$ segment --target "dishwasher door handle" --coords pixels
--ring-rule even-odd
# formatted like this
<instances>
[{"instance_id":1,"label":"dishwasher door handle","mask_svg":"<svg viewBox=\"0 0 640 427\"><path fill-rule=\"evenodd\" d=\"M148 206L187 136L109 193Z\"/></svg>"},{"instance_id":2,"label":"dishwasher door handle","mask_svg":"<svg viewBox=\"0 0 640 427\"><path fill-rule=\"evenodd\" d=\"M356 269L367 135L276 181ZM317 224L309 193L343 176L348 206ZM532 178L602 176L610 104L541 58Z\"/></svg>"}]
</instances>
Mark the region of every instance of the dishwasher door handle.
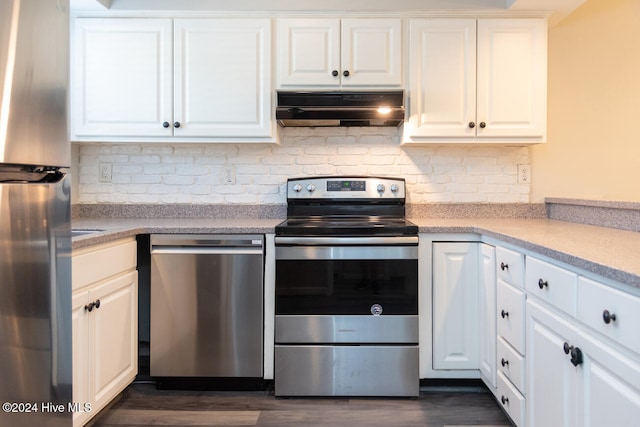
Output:
<instances>
[{"instance_id":1,"label":"dishwasher door handle","mask_svg":"<svg viewBox=\"0 0 640 427\"><path fill-rule=\"evenodd\" d=\"M251 247L216 247L198 246L186 247L180 246L176 247L168 246L151 247L151 254L180 254L184 255L189 254L218 255L262 255L263 251L261 246Z\"/></svg>"}]
</instances>

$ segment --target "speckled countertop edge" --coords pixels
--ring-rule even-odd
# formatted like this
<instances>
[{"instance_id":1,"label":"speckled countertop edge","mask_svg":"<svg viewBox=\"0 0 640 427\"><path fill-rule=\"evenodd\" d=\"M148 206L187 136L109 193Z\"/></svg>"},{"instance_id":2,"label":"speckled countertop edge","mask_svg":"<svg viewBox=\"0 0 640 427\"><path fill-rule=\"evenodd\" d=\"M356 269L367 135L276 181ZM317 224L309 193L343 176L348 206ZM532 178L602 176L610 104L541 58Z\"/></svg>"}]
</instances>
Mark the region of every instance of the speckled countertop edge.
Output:
<instances>
[{"instance_id":1,"label":"speckled countertop edge","mask_svg":"<svg viewBox=\"0 0 640 427\"><path fill-rule=\"evenodd\" d=\"M493 238L587 271L640 289L640 233L595 226L541 218L408 218L418 226L420 233L472 233ZM165 219L133 218L73 219L73 228L78 229L97 229L102 231L73 238L72 243L73 250L140 234L167 233L203 234L267 234L275 232L275 226L284 219L191 219L169 218Z\"/></svg>"},{"instance_id":2,"label":"speckled countertop edge","mask_svg":"<svg viewBox=\"0 0 640 427\"><path fill-rule=\"evenodd\" d=\"M529 251L550 257L558 261L631 286L640 288L640 233L629 231L548 219L532 219L486 218L466 219L462 218L446 219L410 218L418 226L421 233L472 233L493 238Z\"/></svg>"}]
</instances>

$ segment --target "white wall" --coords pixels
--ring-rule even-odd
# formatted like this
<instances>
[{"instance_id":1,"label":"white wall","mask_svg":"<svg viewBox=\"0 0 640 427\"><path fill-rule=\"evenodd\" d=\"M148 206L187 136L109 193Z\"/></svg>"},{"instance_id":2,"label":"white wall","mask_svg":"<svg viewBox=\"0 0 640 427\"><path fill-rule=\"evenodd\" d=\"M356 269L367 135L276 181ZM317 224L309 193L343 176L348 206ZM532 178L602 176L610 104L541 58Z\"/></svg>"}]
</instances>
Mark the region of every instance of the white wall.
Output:
<instances>
[{"instance_id":1,"label":"white wall","mask_svg":"<svg viewBox=\"0 0 640 427\"><path fill-rule=\"evenodd\" d=\"M588 0L585 4L549 32L548 89L548 144L531 147L532 175L531 202L542 202L546 196L605 200L640 201L639 175L640 171L640 133L637 128L640 123L640 0Z\"/></svg>"},{"instance_id":2,"label":"white wall","mask_svg":"<svg viewBox=\"0 0 640 427\"><path fill-rule=\"evenodd\" d=\"M285 128L281 145L176 144L172 145L105 144L79 146L79 183L76 203L237 203L286 204L284 186L288 177L316 175L376 175L405 177L408 184L408 203L436 202L468 202L493 203L529 202L529 184L517 184L517 164L529 164L528 148L498 147L403 147L399 145L400 131L394 128L329 128L325 129ZM98 163L112 163L113 176L111 184L98 182ZM223 184L223 171L226 166L235 169L236 184Z\"/></svg>"}]
</instances>

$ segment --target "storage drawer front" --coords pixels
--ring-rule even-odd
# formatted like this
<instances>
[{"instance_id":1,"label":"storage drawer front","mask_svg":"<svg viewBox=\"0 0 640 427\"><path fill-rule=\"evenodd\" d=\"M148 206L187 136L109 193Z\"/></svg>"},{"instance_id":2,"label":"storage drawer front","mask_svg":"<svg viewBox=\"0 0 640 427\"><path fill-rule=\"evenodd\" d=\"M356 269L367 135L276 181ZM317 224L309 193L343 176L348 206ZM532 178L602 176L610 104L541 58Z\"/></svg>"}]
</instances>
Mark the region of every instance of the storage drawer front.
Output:
<instances>
[{"instance_id":1,"label":"storage drawer front","mask_svg":"<svg viewBox=\"0 0 640 427\"><path fill-rule=\"evenodd\" d=\"M497 293L497 330L498 336L501 336L515 348L520 354L525 355L525 307L526 297L525 293L501 280L498 280Z\"/></svg>"},{"instance_id":2,"label":"storage drawer front","mask_svg":"<svg viewBox=\"0 0 640 427\"><path fill-rule=\"evenodd\" d=\"M74 291L88 285L100 281L120 273L136 269L137 262L137 244L135 240L131 239L113 244L98 245L77 251L72 254L72 287Z\"/></svg>"},{"instance_id":3,"label":"storage drawer front","mask_svg":"<svg viewBox=\"0 0 640 427\"><path fill-rule=\"evenodd\" d=\"M498 401L503 407L516 426L521 427L525 426L525 399L503 374L502 372L498 372L498 380L497 395Z\"/></svg>"},{"instance_id":4,"label":"storage drawer front","mask_svg":"<svg viewBox=\"0 0 640 427\"><path fill-rule=\"evenodd\" d=\"M640 354L640 334L637 329L640 324L640 298L586 278L580 277L578 285L578 319L603 334L636 352ZM603 312L608 311L608 316Z\"/></svg>"},{"instance_id":5,"label":"storage drawer front","mask_svg":"<svg viewBox=\"0 0 640 427\"><path fill-rule=\"evenodd\" d=\"M497 341L497 356L498 370L504 374L522 394L524 394L525 386L525 358L521 355L502 338L500 336Z\"/></svg>"},{"instance_id":6,"label":"storage drawer front","mask_svg":"<svg viewBox=\"0 0 640 427\"><path fill-rule=\"evenodd\" d=\"M275 395L280 396L419 396L419 379L418 346L357 346L275 345Z\"/></svg>"},{"instance_id":7,"label":"storage drawer front","mask_svg":"<svg viewBox=\"0 0 640 427\"><path fill-rule=\"evenodd\" d=\"M499 247L496 247L496 256L497 276L502 279L511 284L524 289L524 255L520 253L507 249Z\"/></svg>"},{"instance_id":8,"label":"storage drawer front","mask_svg":"<svg viewBox=\"0 0 640 427\"><path fill-rule=\"evenodd\" d=\"M526 268L526 290L531 294L540 298L571 315L575 316L576 312L576 299L577 275L574 273L532 257L527 257Z\"/></svg>"}]
</instances>

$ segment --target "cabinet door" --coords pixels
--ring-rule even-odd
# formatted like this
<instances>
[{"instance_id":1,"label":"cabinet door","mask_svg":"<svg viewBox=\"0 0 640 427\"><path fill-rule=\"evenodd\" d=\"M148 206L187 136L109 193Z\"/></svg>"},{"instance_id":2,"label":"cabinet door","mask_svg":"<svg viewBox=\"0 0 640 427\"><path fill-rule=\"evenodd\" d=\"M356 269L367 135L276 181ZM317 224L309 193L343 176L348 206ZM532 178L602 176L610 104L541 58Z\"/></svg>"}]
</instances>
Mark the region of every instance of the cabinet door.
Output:
<instances>
[{"instance_id":1,"label":"cabinet door","mask_svg":"<svg viewBox=\"0 0 640 427\"><path fill-rule=\"evenodd\" d=\"M82 405L86 403L91 403L90 382L88 373L90 368L89 317L88 319L89 312L84 308L89 301L88 291L75 292L72 296L72 349L73 379L72 390L73 402ZM83 425L88 418L89 413L81 411L74 411L73 416L73 425L78 426Z\"/></svg>"},{"instance_id":2,"label":"cabinet door","mask_svg":"<svg viewBox=\"0 0 640 427\"><path fill-rule=\"evenodd\" d=\"M90 372L93 379L91 387L91 392L94 398L94 404L93 411L98 411L131 382L137 373L137 324L137 272L133 271L117 277L91 289L89 293L89 301L97 304L89 315L89 338L93 361Z\"/></svg>"},{"instance_id":3,"label":"cabinet door","mask_svg":"<svg viewBox=\"0 0 640 427\"><path fill-rule=\"evenodd\" d=\"M545 20L539 19L479 19L478 24L477 57L477 111L476 116L478 124L477 137L544 137L546 133L546 68L547 32Z\"/></svg>"},{"instance_id":4,"label":"cabinet door","mask_svg":"<svg viewBox=\"0 0 640 427\"><path fill-rule=\"evenodd\" d=\"M187 137L263 137L271 135L271 23L269 19L226 20L220 19L176 19L174 23L174 39L175 61L174 76L175 110L174 121L180 124L174 128L174 136Z\"/></svg>"},{"instance_id":5,"label":"cabinet door","mask_svg":"<svg viewBox=\"0 0 640 427\"><path fill-rule=\"evenodd\" d=\"M579 368L573 366L569 355L565 354L564 347L565 343L572 346L576 344L576 337L575 328L561 317L545 309L534 302L527 301L527 354L526 358L527 368L526 388L527 410L527 426L575 426L576 390L576 384Z\"/></svg>"},{"instance_id":6,"label":"cabinet door","mask_svg":"<svg viewBox=\"0 0 640 427\"><path fill-rule=\"evenodd\" d=\"M456 242L452 243L433 243L433 369L478 369L478 244L467 242Z\"/></svg>"},{"instance_id":7,"label":"cabinet door","mask_svg":"<svg viewBox=\"0 0 640 427\"><path fill-rule=\"evenodd\" d=\"M640 364L637 355L624 354L617 351L588 333L580 332L580 346L584 359L582 370L577 386L578 396L578 412L576 425L588 427L605 426L625 426L636 425L640 419Z\"/></svg>"},{"instance_id":8,"label":"cabinet door","mask_svg":"<svg viewBox=\"0 0 640 427\"><path fill-rule=\"evenodd\" d=\"M279 19L278 24L278 83L279 87L311 85L315 86L339 86L342 73L340 65L340 21L336 19Z\"/></svg>"},{"instance_id":9,"label":"cabinet door","mask_svg":"<svg viewBox=\"0 0 640 427\"><path fill-rule=\"evenodd\" d=\"M171 136L173 129L163 127L163 122L172 122L173 104L172 73L172 23L170 19L107 19L79 18L74 21L71 78L72 103L71 108L72 131L77 139L88 136Z\"/></svg>"},{"instance_id":10,"label":"cabinet door","mask_svg":"<svg viewBox=\"0 0 640 427\"><path fill-rule=\"evenodd\" d=\"M409 137L475 137L476 55L476 19L430 19L428 20L412 20L410 24L410 85L411 89L410 104ZM474 121L474 127L469 126Z\"/></svg>"},{"instance_id":11,"label":"cabinet door","mask_svg":"<svg viewBox=\"0 0 640 427\"><path fill-rule=\"evenodd\" d=\"M400 19L343 19L342 23L341 64L342 86L400 86L402 82L402 23Z\"/></svg>"},{"instance_id":12,"label":"cabinet door","mask_svg":"<svg viewBox=\"0 0 640 427\"><path fill-rule=\"evenodd\" d=\"M488 386L495 388L497 383L496 374L497 370L496 359L497 344L496 327L496 259L494 247L483 243L480 247L479 301L479 362L480 370Z\"/></svg>"}]
</instances>

